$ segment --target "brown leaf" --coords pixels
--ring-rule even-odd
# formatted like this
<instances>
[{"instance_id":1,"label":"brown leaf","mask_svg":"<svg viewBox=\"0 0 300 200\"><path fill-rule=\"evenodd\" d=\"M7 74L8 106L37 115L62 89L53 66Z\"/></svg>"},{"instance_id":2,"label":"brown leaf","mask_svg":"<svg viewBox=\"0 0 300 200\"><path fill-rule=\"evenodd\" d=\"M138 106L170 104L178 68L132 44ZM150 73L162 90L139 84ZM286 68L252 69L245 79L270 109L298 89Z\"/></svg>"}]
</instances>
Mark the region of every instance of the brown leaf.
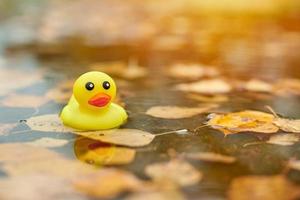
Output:
<instances>
[{"instance_id":1,"label":"brown leaf","mask_svg":"<svg viewBox=\"0 0 300 200\"><path fill-rule=\"evenodd\" d=\"M267 92L271 93L273 89L273 88L272 84L270 84L266 82L259 80L253 79L251 80L250 80L244 84L244 89L249 90L247 91L258 92Z\"/></svg>"},{"instance_id":2,"label":"brown leaf","mask_svg":"<svg viewBox=\"0 0 300 200\"><path fill-rule=\"evenodd\" d=\"M214 76L218 75L218 71L214 68L212 67L199 64L176 64L172 66L171 66L168 74L173 77L178 78L196 79L207 76Z\"/></svg>"},{"instance_id":3,"label":"brown leaf","mask_svg":"<svg viewBox=\"0 0 300 200\"><path fill-rule=\"evenodd\" d=\"M74 150L77 158L82 161L90 164L97 165L117 165L128 164L134 160L136 151L133 149L122 147L118 147L110 144L104 143L86 138L81 138L77 139L74 145Z\"/></svg>"},{"instance_id":4,"label":"brown leaf","mask_svg":"<svg viewBox=\"0 0 300 200\"><path fill-rule=\"evenodd\" d=\"M147 145L151 143L155 136L155 135L152 134L148 132L136 129L113 129L109 130L97 131L77 132L72 132L74 133L91 139L100 141L108 143L126 146L134 147L138 147Z\"/></svg>"},{"instance_id":5,"label":"brown leaf","mask_svg":"<svg viewBox=\"0 0 300 200\"><path fill-rule=\"evenodd\" d=\"M11 200L41 200L39 199L48 200L63 200L67 199L78 200L87 200L88 198L84 196L75 190L72 186L69 181L61 177L53 176L42 174L34 174L30 175L20 176L0 179L0 199Z\"/></svg>"},{"instance_id":6,"label":"brown leaf","mask_svg":"<svg viewBox=\"0 0 300 200\"><path fill-rule=\"evenodd\" d=\"M275 200L273 199L282 200L295 199L300 197L300 187L295 185L287 180L286 178L280 175L275 176L249 176L241 177L234 179L230 185L228 195L230 200L257 200L261 199L268 200Z\"/></svg>"},{"instance_id":7,"label":"brown leaf","mask_svg":"<svg viewBox=\"0 0 300 200\"><path fill-rule=\"evenodd\" d=\"M198 171L191 165L187 162L183 160L175 159L171 160L167 162L159 163L152 164L147 166L145 170L145 173L149 176L155 181L164 181L168 180L180 186L185 186L192 185L197 183L201 180L202 176L202 172Z\"/></svg>"},{"instance_id":8,"label":"brown leaf","mask_svg":"<svg viewBox=\"0 0 300 200\"><path fill-rule=\"evenodd\" d=\"M227 96L223 95L215 95L211 96L196 94L188 94L188 96L187 97L191 99L207 103L219 103L228 101L230 99Z\"/></svg>"},{"instance_id":9,"label":"brown leaf","mask_svg":"<svg viewBox=\"0 0 300 200\"><path fill-rule=\"evenodd\" d=\"M287 166L291 169L297 170L300 171L300 160L291 160L289 161Z\"/></svg>"},{"instance_id":10,"label":"brown leaf","mask_svg":"<svg viewBox=\"0 0 300 200\"><path fill-rule=\"evenodd\" d=\"M197 152L193 153L188 153L184 154L185 156L186 157L190 159L197 160L205 161L210 162L217 162L231 164L229 163L234 163L236 160L236 158L234 157L224 155L211 152Z\"/></svg>"},{"instance_id":11,"label":"brown leaf","mask_svg":"<svg viewBox=\"0 0 300 200\"><path fill-rule=\"evenodd\" d=\"M4 106L11 107L21 107L34 108L39 107L43 105L49 101L49 99L45 97L41 96L28 95L18 94L12 94L8 96L1 100L1 104Z\"/></svg>"},{"instance_id":12,"label":"brown leaf","mask_svg":"<svg viewBox=\"0 0 300 200\"><path fill-rule=\"evenodd\" d=\"M218 105L214 104L207 104L197 107L187 107L167 106L156 106L149 108L146 112L146 114L151 116L160 118L169 119L175 119L188 118L208 111L214 108L218 107Z\"/></svg>"},{"instance_id":13,"label":"brown leaf","mask_svg":"<svg viewBox=\"0 0 300 200\"><path fill-rule=\"evenodd\" d=\"M300 95L300 80L298 79L281 79L283 80L279 80L274 86L274 93L281 96L294 95Z\"/></svg>"},{"instance_id":14,"label":"brown leaf","mask_svg":"<svg viewBox=\"0 0 300 200\"><path fill-rule=\"evenodd\" d=\"M274 135L269 138L267 142L267 143L272 144L280 145L285 146L287 146L295 144L295 143L300 141L300 135L289 133L288 134L284 134Z\"/></svg>"},{"instance_id":15,"label":"brown leaf","mask_svg":"<svg viewBox=\"0 0 300 200\"><path fill-rule=\"evenodd\" d=\"M231 91L232 90L232 86L228 83L225 81L221 79L209 79L207 80L202 80L197 82L181 84L180 84L174 87L176 88L174 89L186 92L192 92L206 94L210 94L227 93Z\"/></svg>"},{"instance_id":16,"label":"brown leaf","mask_svg":"<svg viewBox=\"0 0 300 200\"><path fill-rule=\"evenodd\" d=\"M232 134L240 132L245 132L270 133L274 133L278 131L278 127L273 124L274 116L270 114L258 111L248 110L244 111L225 114L213 114L209 115L210 119L207 123L209 125L213 128L223 131L224 135L231 134Z\"/></svg>"},{"instance_id":17,"label":"brown leaf","mask_svg":"<svg viewBox=\"0 0 300 200\"><path fill-rule=\"evenodd\" d=\"M80 191L86 194L97 197L102 198L112 198L118 196L120 193L140 190L144 183L131 174L127 172L115 169L104 169L106 170L101 170L96 173L74 181L74 186Z\"/></svg>"}]
</instances>

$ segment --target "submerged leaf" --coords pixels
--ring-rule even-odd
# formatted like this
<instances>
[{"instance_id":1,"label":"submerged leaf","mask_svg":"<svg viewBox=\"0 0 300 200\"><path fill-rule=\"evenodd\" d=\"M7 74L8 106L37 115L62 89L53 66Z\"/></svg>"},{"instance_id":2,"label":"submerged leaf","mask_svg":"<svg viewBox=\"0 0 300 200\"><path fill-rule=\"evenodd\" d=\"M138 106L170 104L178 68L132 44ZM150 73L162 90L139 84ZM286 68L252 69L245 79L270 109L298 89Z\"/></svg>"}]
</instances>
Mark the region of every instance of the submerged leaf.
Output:
<instances>
[{"instance_id":1,"label":"submerged leaf","mask_svg":"<svg viewBox=\"0 0 300 200\"><path fill-rule=\"evenodd\" d=\"M208 104L197 107L187 107L167 106L156 106L152 107L146 111L146 114L155 117L169 119L173 119L188 118L208 111L214 108L218 107L218 105L214 104Z\"/></svg>"},{"instance_id":2,"label":"submerged leaf","mask_svg":"<svg viewBox=\"0 0 300 200\"><path fill-rule=\"evenodd\" d=\"M270 114L258 111L248 110L244 111L225 114L211 114L210 116L210 120L206 123L209 125L213 128L223 131L224 135L231 134L232 134L240 132L246 132L269 133L274 133L278 131L278 127L273 124L274 116Z\"/></svg>"},{"instance_id":3,"label":"submerged leaf","mask_svg":"<svg viewBox=\"0 0 300 200\"><path fill-rule=\"evenodd\" d=\"M133 161L135 157L135 150L130 148L120 147L105 143L85 138L81 138L77 139L74 145L75 154L78 159L84 162L95 165L118 165L127 164Z\"/></svg>"},{"instance_id":4,"label":"submerged leaf","mask_svg":"<svg viewBox=\"0 0 300 200\"><path fill-rule=\"evenodd\" d=\"M197 183L201 180L202 176L202 172L198 171L191 165L187 162L183 160L175 159L169 160L171 161L161 163L157 163L149 165L146 167L145 172L146 174L156 181L165 181L167 180L181 186L185 186L192 185Z\"/></svg>"},{"instance_id":5,"label":"submerged leaf","mask_svg":"<svg viewBox=\"0 0 300 200\"><path fill-rule=\"evenodd\" d=\"M285 134L275 135L271 136L267 142L267 143L272 144L280 145L285 146L287 146L295 144L295 143L300 141L300 135L289 133L290 134Z\"/></svg>"},{"instance_id":6,"label":"submerged leaf","mask_svg":"<svg viewBox=\"0 0 300 200\"><path fill-rule=\"evenodd\" d=\"M185 156L186 157L190 159L197 160L212 162L229 163L227 164L232 163L236 161L236 158L231 156L224 155L211 152L197 152L193 153L188 153L184 154Z\"/></svg>"},{"instance_id":7,"label":"submerged leaf","mask_svg":"<svg viewBox=\"0 0 300 200\"><path fill-rule=\"evenodd\" d=\"M186 92L193 92L205 94L209 94L226 93L230 92L232 90L232 86L230 84L225 81L221 79L210 79L208 80L203 80L196 82L190 83L180 84L175 87L176 90L178 90Z\"/></svg>"},{"instance_id":8,"label":"submerged leaf","mask_svg":"<svg viewBox=\"0 0 300 200\"><path fill-rule=\"evenodd\" d=\"M231 183L228 194L230 200L251 200L258 199L271 200L278 199L282 200L287 199L296 199L300 197L300 187L290 182L283 176L278 175L276 176L248 176L236 178Z\"/></svg>"}]
</instances>

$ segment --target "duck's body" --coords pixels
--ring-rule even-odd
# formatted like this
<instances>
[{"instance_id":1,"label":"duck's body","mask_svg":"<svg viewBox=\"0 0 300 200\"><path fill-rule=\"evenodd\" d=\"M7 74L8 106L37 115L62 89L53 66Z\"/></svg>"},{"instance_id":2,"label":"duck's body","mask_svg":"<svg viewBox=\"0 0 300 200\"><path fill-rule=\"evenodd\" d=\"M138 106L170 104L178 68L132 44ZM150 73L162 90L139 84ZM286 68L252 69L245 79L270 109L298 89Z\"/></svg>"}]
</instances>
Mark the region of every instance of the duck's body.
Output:
<instances>
[{"instance_id":1,"label":"duck's body","mask_svg":"<svg viewBox=\"0 0 300 200\"><path fill-rule=\"evenodd\" d=\"M83 75L75 82L73 90L73 94L68 103L63 109L61 113L61 118L64 124L73 128L81 130L102 130L115 128L121 125L126 122L127 118L127 114L125 110L120 106L114 103L111 103L115 95L116 89L115 85L112 79L107 75L103 73L99 72L90 72ZM104 83L109 83L109 87L105 87ZM93 87L88 87L88 84L93 84ZM87 86L87 90L83 88ZM100 84L95 83L100 81ZM104 88L103 90L102 84Z\"/></svg>"}]
</instances>

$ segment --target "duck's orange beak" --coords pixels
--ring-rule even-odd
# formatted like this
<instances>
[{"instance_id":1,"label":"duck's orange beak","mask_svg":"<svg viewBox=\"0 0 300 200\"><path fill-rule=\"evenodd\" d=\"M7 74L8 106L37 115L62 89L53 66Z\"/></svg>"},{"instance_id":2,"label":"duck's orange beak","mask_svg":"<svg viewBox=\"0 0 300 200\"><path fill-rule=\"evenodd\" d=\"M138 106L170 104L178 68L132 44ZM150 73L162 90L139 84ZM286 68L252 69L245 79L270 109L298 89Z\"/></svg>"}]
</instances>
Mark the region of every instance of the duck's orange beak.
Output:
<instances>
[{"instance_id":1,"label":"duck's orange beak","mask_svg":"<svg viewBox=\"0 0 300 200\"><path fill-rule=\"evenodd\" d=\"M89 104L97 107L102 107L106 105L110 102L111 98L110 96L104 93L99 93L97 94L91 98L88 102Z\"/></svg>"}]
</instances>

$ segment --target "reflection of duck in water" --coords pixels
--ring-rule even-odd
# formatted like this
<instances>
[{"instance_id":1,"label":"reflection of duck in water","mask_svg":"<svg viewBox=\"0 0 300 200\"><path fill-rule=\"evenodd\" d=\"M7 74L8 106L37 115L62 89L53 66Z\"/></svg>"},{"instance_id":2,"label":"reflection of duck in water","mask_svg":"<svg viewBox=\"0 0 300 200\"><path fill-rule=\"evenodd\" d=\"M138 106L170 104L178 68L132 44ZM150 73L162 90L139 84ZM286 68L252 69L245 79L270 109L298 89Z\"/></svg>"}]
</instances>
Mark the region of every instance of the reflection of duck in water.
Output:
<instances>
[{"instance_id":1,"label":"reflection of duck in water","mask_svg":"<svg viewBox=\"0 0 300 200\"><path fill-rule=\"evenodd\" d=\"M116 87L115 83L111 77L104 73L95 71L91 71L93 72L88 72L80 76L75 82L73 88L73 94L67 105L64 107L60 116L64 124L73 128L83 130L100 130L116 128L124 123L128 117L126 111L120 106L112 102L116 95Z\"/></svg>"}]
</instances>

